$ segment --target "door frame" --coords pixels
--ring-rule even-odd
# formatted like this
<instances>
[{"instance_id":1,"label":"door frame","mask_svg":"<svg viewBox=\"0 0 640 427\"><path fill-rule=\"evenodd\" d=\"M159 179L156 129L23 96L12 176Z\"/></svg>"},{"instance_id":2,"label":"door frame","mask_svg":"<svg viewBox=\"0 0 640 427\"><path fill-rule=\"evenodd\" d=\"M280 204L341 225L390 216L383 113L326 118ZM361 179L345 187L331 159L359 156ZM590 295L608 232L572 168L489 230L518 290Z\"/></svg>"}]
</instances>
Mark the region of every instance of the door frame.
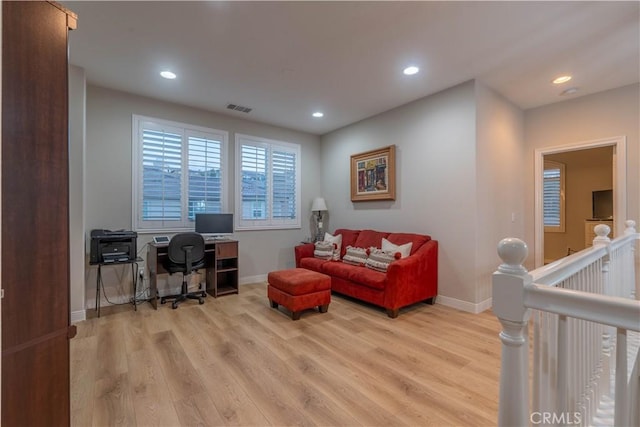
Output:
<instances>
[{"instance_id":1,"label":"door frame","mask_svg":"<svg viewBox=\"0 0 640 427\"><path fill-rule=\"evenodd\" d=\"M613 146L613 188L614 204L613 208L614 230L615 235L622 235L627 213L627 201L626 182L627 172L626 149L626 135L607 138L552 147L540 148L535 150L534 161L534 171L535 175L534 188L534 256L535 268L543 266L544 242L543 203L543 180L544 156L554 154L602 147Z\"/></svg>"}]
</instances>

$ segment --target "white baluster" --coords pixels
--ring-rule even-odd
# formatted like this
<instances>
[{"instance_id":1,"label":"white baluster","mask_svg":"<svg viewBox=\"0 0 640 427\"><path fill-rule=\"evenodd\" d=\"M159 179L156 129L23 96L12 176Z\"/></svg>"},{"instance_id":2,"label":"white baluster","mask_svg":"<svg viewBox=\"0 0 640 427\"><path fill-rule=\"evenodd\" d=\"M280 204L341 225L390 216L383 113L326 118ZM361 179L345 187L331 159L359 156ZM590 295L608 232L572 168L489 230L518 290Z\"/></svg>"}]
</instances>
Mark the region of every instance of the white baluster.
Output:
<instances>
[{"instance_id":1,"label":"white baluster","mask_svg":"<svg viewBox=\"0 0 640 427\"><path fill-rule=\"evenodd\" d=\"M634 243L630 245L630 254L628 260L630 264L625 271L629 272L628 273L628 278L630 282L629 286L631 291L630 298L635 299L639 295L638 288L640 285L640 281L636 281L635 270L635 248L636 244ZM625 221L625 226L624 235L631 235L636 234L636 222L632 220Z\"/></svg>"},{"instance_id":2,"label":"white baluster","mask_svg":"<svg viewBox=\"0 0 640 427\"><path fill-rule=\"evenodd\" d=\"M628 402L627 371L627 332L625 329L617 328L616 351L616 363L615 386L615 405L614 426L624 426L628 425L628 413L629 409Z\"/></svg>"},{"instance_id":3,"label":"white baluster","mask_svg":"<svg viewBox=\"0 0 640 427\"><path fill-rule=\"evenodd\" d=\"M503 426L529 426L528 342L527 324L531 311L523 306L524 287L531 283L532 279L522 264L528 253L527 245L521 240L513 238L502 239L498 246L498 254L503 262L493 276L493 309L503 327L500 337L502 344L498 425Z\"/></svg>"},{"instance_id":4,"label":"white baluster","mask_svg":"<svg viewBox=\"0 0 640 427\"><path fill-rule=\"evenodd\" d=\"M612 369L611 357L612 351L612 339L611 339L614 328L609 326L603 326L602 343L603 368L601 382L601 389L603 394L610 395L611 393L610 381ZM613 296L611 281L610 269L611 255L609 251L606 256L602 260L602 267L601 271L602 283L602 293L605 295Z\"/></svg>"},{"instance_id":5,"label":"white baluster","mask_svg":"<svg viewBox=\"0 0 640 427\"><path fill-rule=\"evenodd\" d=\"M571 365L569 363L569 340L572 340L571 347L575 348L575 337L570 335L568 329L568 317L561 315L558 318L557 347L557 387L558 391L557 402L555 413L561 413L568 412L574 393L573 387L570 382L570 378L576 378L576 375L571 375L571 371L575 370L575 359Z\"/></svg>"}]
</instances>

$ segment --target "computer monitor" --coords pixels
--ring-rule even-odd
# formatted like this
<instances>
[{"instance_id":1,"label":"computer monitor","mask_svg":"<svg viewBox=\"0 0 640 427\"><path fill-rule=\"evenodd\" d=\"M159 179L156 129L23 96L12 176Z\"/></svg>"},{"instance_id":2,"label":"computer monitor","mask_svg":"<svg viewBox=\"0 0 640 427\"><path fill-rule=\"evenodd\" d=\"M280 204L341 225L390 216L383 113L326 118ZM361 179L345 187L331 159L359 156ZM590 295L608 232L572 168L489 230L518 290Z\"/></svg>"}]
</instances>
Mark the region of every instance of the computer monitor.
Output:
<instances>
[{"instance_id":1,"label":"computer monitor","mask_svg":"<svg viewBox=\"0 0 640 427\"><path fill-rule=\"evenodd\" d=\"M608 220L613 218L613 190L592 191L592 219Z\"/></svg>"},{"instance_id":2,"label":"computer monitor","mask_svg":"<svg viewBox=\"0 0 640 427\"><path fill-rule=\"evenodd\" d=\"M195 232L208 236L219 237L232 235L234 230L233 223L233 213L199 213L195 215Z\"/></svg>"}]
</instances>

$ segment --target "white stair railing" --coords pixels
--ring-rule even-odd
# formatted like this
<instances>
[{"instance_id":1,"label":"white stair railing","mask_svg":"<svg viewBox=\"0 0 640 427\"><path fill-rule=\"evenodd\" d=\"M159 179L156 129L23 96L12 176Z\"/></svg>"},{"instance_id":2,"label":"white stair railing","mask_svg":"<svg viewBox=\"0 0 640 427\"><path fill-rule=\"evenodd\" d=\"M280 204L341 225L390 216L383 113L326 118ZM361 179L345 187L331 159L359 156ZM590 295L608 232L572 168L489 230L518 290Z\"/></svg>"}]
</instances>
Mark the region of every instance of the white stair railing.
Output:
<instances>
[{"instance_id":1,"label":"white stair railing","mask_svg":"<svg viewBox=\"0 0 640 427\"><path fill-rule=\"evenodd\" d=\"M638 347L627 349L627 335L640 331L640 302L630 299L635 293L635 247L640 237L633 221L627 221L624 235L612 241L608 239L609 227L602 224L595 227L596 237L592 247L528 273L522 264L528 253L527 245L519 239L509 238L499 242L498 253L503 262L493 276L493 308L503 327L500 337L503 343L500 385L499 426L513 426L534 424L557 425L591 425L594 419L602 420L599 405L606 398L615 400L615 417L610 423L617 426L636 425L638 411L630 398L638 395ZM531 317L533 330L532 399L529 407L529 339L528 326ZM610 386L613 371L615 375L614 387Z\"/></svg>"}]
</instances>

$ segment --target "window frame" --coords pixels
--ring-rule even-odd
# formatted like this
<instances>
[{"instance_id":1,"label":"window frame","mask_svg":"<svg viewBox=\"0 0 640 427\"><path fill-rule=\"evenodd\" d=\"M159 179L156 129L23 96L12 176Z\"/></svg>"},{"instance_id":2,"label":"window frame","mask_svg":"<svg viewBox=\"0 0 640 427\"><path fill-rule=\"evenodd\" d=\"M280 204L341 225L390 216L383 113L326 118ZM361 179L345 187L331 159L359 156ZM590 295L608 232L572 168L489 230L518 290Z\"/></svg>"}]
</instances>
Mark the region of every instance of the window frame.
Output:
<instances>
[{"instance_id":1,"label":"window frame","mask_svg":"<svg viewBox=\"0 0 640 427\"><path fill-rule=\"evenodd\" d=\"M244 134L235 133L235 231L242 231L278 229L301 229L301 146L297 144ZM266 148L270 154L275 148L295 153L295 218L289 220L273 218L273 195L270 190L267 191L267 218L263 220L246 220L242 219L243 206L242 183L242 144ZM267 188L273 189L273 158L269 155L267 165Z\"/></svg>"},{"instance_id":2,"label":"window frame","mask_svg":"<svg viewBox=\"0 0 640 427\"><path fill-rule=\"evenodd\" d=\"M220 193L221 213L230 211L229 200L230 188L228 135L227 131L135 114L132 114L132 229L140 233L144 233L193 231L196 223L188 218L189 191L188 174L189 160L188 153L190 137L210 139L220 141L221 195ZM181 200L181 219L177 221L165 220L142 220L142 203L143 167L142 163L143 155L143 144L142 131L146 129L162 129L174 132L180 132L181 138L181 180L180 184Z\"/></svg>"},{"instance_id":3,"label":"window frame","mask_svg":"<svg viewBox=\"0 0 640 427\"><path fill-rule=\"evenodd\" d=\"M542 190L542 207L544 232L561 233L565 233L565 193L566 167L564 163L550 160L544 160L543 165L543 172L542 177L543 181ZM546 225L545 222L544 201L545 191L545 183L546 179L544 176L544 171L552 169L559 169L559 203L560 207L559 212L559 225Z\"/></svg>"}]
</instances>

